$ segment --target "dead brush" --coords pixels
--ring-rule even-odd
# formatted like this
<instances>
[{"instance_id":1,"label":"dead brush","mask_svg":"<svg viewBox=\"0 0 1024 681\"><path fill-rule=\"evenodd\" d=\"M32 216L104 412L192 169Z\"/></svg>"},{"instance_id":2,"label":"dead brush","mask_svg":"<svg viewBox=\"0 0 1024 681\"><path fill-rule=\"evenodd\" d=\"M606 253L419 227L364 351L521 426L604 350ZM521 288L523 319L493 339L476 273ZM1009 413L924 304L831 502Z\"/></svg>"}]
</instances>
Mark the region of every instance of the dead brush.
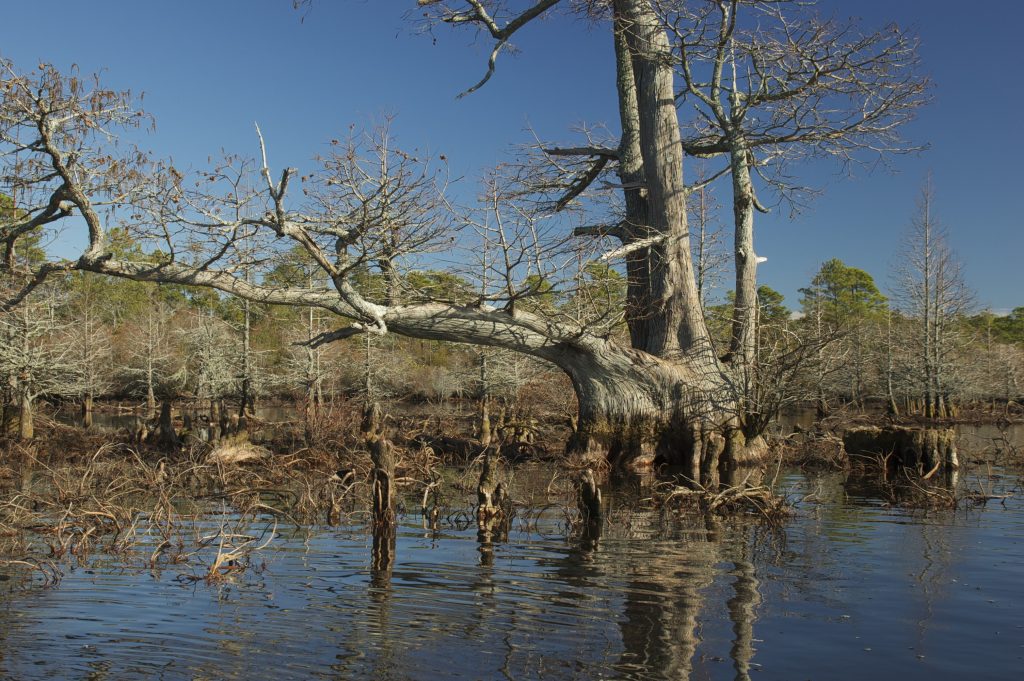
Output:
<instances>
[{"instance_id":1,"label":"dead brush","mask_svg":"<svg viewBox=\"0 0 1024 681\"><path fill-rule=\"evenodd\" d=\"M947 485L940 481L923 480L913 472L906 470L901 470L896 478L891 480L887 479L882 481L880 488L881 495L887 504L907 509L926 510L952 510L958 507L961 500L955 486Z\"/></svg>"},{"instance_id":2,"label":"dead brush","mask_svg":"<svg viewBox=\"0 0 1024 681\"><path fill-rule=\"evenodd\" d=\"M849 467L851 462L845 451L842 441L834 435L823 435L818 437L809 438L801 442L795 442L788 440L782 443L780 448L784 460L788 465L800 467L805 470L843 470Z\"/></svg>"},{"instance_id":3,"label":"dead brush","mask_svg":"<svg viewBox=\"0 0 1024 681\"><path fill-rule=\"evenodd\" d=\"M998 501L1004 503L1015 495L1013 490L997 489L1001 475L994 474L989 464L987 474L976 476L977 489L968 489L953 476L946 476L929 479L919 477L915 471L904 469L899 472L899 476L893 480L883 482L881 489L882 496L890 505L913 510L953 510L963 508L973 508L986 505L991 501Z\"/></svg>"},{"instance_id":4,"label":"dead brush","mask_svg":"<svg viewBox=\"0 0 1024 681\"><path fill-rule=\"evenodd\" d=\"M259 535L249 533L250 525L244 518L238 517L231 519L225 505L221 511L223 519L216 532L199 536L192 551L185 555L183 562L190 562L195 557L202 569L190 575L179 575L179 579L185 581L205 581L209 583L224 581L249 569L252 565L253 555L269 546L277 534L277 520L263 527ZM214 554L207 559L203 559L203 551L211 547L215 547Z\"/></svg>"},{"instance_id":5,"label":"dead brush","mask_svg":"<svg viewBox=\"0 0 1024 681\"><path fill-rule=\"evenodd\" d=\"M718 490L698 486L694 488L671 485L656 489L651 498L652 502L664 512L673 511L688 511L711 515L725 516L743 513L759 516L769 524L779 524L792 513L792 506L786 498L775 493L769 486L759 485L751 486L743 482Z\"/></svg>"},{"instance_id":6,"label":"dead brush","mask_svg":"<svg viewBox=\"0 0 1024 681\"><path fill-rule=\"evenodd\" d=\"M978 475L977 480L978 489L966 491L958 497L958 502L972 507L985 506L990 501L998 501L1005 506L1007 500L1015 496L1019 489L1008 489L1006 484L1000 485L1003 475L998 475L992 472L991 464L987 464L987 474L984 476Z\"/></svg>"}]
</instances>

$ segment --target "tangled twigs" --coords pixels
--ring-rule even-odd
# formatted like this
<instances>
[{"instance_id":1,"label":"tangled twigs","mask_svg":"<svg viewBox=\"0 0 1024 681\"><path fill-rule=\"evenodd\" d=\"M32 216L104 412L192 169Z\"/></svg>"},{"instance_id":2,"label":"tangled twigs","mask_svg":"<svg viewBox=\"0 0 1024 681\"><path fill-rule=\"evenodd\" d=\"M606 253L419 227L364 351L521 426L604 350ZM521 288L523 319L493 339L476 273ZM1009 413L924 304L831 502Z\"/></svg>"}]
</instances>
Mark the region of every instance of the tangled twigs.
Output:
<instances>
[{"instance_id":1,"label":"tangled twigs","mask_svg":"<svg viewBox=\"0 0 1024 681\"><path fill-rule=\"evenodd\" d=\"M652 500L658 505L665 509L684 504L704 513L721 515L743 511L755 513L762 516L767 522L775 523L790 514L790 507L785 498L778 495L767 486L751 486L740 484L717 491L701 488L694 489L675 486L656 491Z\"/></svg>"},{"instance_id":2,"label":"tangled twigs","mask_svg":"<svg viewBox=\"0 0 1024 681\"><path fill-rule=\"evenodd\" d=\"M179 580L192 582L199 581L214 582L221 581L248 569L253 555L267 547L277 535L277 520L263 529L258 537L246 533L247 527L242 518L231 521L225 519L215 533L199 538L196 550L184 558L190 558L206 548L215 545L216 551L209 563L201 573L189 575L179 575ZM156 548L150 562L155 564L161 552L166 548L165 542Z\"/></svg>"}]
</instances>

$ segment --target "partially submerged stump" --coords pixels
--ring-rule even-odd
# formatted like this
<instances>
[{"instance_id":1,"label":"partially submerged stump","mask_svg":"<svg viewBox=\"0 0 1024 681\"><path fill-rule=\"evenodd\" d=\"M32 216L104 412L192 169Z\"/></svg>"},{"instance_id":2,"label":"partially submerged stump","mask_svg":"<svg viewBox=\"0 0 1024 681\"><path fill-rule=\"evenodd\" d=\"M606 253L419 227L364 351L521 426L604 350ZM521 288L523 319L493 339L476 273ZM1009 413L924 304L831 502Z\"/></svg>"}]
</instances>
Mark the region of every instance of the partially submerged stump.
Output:
<instances>
[{"instance_id":1,"label":"partially submerged stump","mask_svg":"<svg viewBox=\"0 0 1024 681\"><path fill-rule=\"evenodd\" d=\"M372 517L374 532L378 533L387 528L394 528L396 520L394 508L395 492L394 485L396 460L393 446L384 433L382 416L378 405L375 403L368 406L364 412L362 428L373 466L372 477Z\"/></svg>"},{"instance_id":2,"label":"partially submerged stump","mask_svg":"<svg viewBox=\"0 0 1024 681\"><path fill-rule=\"evenodd\" d=\"M169 400L164 400L161 404L157 433L157 443L159 447L165 450L171 450L175 449L181 444L173 425L173 414L172 405Z\"/></svg>"},{"instance_id":3,"label":"partially submerged stump","mask_svg":"<svg viewBox=\"0 0 1024 681\"><path fill-rule=\"evenodd\" d=\"M591 469L587 468L581 473L578 503L579 510L585 522L600 523L603 515L601 491L597 483L595 475Z\"/></svg>"},{"instance_id":4,"label":"partially submerged stump","mask_svg":"<svg viewBox=\"0 0 1024 681\"><path fill-rule=\"evenodd\" d=\"M485 451L483 464L477 488L478 502L477 513L478 521L482 523L501 515L507 494L503 482L499 480L498 476L492 464L493 448L489 448Z\"/></svg>"},{"instance_id":5,"label":"partially submerged stump","mask_svg":"<svg viewBox=\"0 0 1024 681\"><path fill-rule=\"evenodd\" d=\"M395 524L394 498L395 460L393 447L383 434L375 434L368 437L367 441L373 466L372 512L373 524L375 528L389 527Z\"/></svg>"},{"instance_id":6,"label":"partially submerged stump","mask_svg":"<svg viewBox=\"0 0 1024 681\"><path fill-rule=\"evenodd\" d=\"M954 470L959 468L954 429L919 428L899 426L860 427L847 430L843 437L844 447L848 455L877 457L894 466L915 469L919 474L929 477L939 469Z\"/></svg>"}]
</instances>

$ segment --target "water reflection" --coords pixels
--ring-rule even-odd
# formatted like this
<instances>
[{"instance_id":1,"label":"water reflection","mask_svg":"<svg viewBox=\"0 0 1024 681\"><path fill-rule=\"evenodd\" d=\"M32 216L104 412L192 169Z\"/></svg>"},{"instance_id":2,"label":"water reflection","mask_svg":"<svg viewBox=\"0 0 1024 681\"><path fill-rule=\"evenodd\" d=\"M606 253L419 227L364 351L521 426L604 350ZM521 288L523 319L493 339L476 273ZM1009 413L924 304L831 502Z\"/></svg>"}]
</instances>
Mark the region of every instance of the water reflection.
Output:
<instances>
[{"instance_id":1,"label":"water reflection","mask_svg":"<svg viewBox=\"0 0 1024 681\"><path fill-rule=\"evenodd\" d=\"M0 678L281 678L535 678L734 679L779 678L1013 678L1024 654L1024 632L1018 617L1024 602L1017 566L1024 560L1024 508L1016 497L989 509L906 511L888 506L865 488L856 493L841 473L813 477L792 471L779 484L806 501L782 534L768 530L751 517L728 520L668 516L617 500L604 523L565 537L564 517L556 510L524 516L507 525L423 528L419 517L408 518L395 532L372 536L359 526L284 532L262 558L267 563L219 586L179 581L173 565L152 576L142 563L153 547L143 547L137 561L99 557L67 574L58 589L37 589L28 574L0 566L0 655ZM970 649L973 672L960 652Z\"/></svg>"}]
</instances>

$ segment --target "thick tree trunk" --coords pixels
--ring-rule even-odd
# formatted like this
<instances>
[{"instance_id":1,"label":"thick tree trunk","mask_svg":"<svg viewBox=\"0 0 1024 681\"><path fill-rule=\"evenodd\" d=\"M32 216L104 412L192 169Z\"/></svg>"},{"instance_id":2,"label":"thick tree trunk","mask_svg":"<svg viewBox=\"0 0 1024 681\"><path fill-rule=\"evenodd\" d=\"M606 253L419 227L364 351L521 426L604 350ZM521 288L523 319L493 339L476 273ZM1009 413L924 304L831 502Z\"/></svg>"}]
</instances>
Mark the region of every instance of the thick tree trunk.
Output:
<instances>
[{"instance_id":1,"label":"thick tree trunk","mask_svg":"<svg viewBox=\"0 0 1024 681\"><path fill-rule=\"evenodd\" d=\"M580 410L577 428L568 446L569 453L590 458L606 457L615 468L638 470L662 464L674 467L693 482L708 485L717 484L719 467L747 463L763 446L759 440L748 442L740 430L735 411L734 389L716 358L701 354L666 361L606 341L589 348L563 347L554 361L568 373L576 390Z\"/></svg>"},{"instance_id":2,"label":"thick tree trunk","mask_svg":"<svg viewBox=\"0 0 1024 681\"><path fill-rule=\"evenodd\" d=\"M682 178L683 156L675 98L671 49L660 21L647 0L616 0L614 24L620 120L624 132L620 146L620 175L624 188L626 219L620 236L626 246L652 240L651 245L634 250L627 258L628 289L626 314L633 347L662 358L678 356L699 348L710 351L710 337L703 316L691 259L686 210L686 189Z\"/></svg>"},{"instance_id":3,"label":"thick tree trunk","mask_svg":"<svg viewBox=\"0 0 1024 681\"><path fill-rule=\"evenodd\" d=\"M738 429L737 391L715 355L704 318L690 254L682 149L676 105L671 51L665 31L649 0L614 0L613 9L620 120L623 132L619 149L619 175L623 186L626 217L616 234L629 250L626 261L628 280L626 315L632 350L623 349L609 342L565 343L534 353L559 365L572 379L579 401L579 424L568 446L568 452L588 457L607 456L615 467L643 468L660 462L679 467L692 482L716 482L719 465L740 462L751 449ZM756 265L751 248L749 262Z\"/></svg>"}]
</instances>

